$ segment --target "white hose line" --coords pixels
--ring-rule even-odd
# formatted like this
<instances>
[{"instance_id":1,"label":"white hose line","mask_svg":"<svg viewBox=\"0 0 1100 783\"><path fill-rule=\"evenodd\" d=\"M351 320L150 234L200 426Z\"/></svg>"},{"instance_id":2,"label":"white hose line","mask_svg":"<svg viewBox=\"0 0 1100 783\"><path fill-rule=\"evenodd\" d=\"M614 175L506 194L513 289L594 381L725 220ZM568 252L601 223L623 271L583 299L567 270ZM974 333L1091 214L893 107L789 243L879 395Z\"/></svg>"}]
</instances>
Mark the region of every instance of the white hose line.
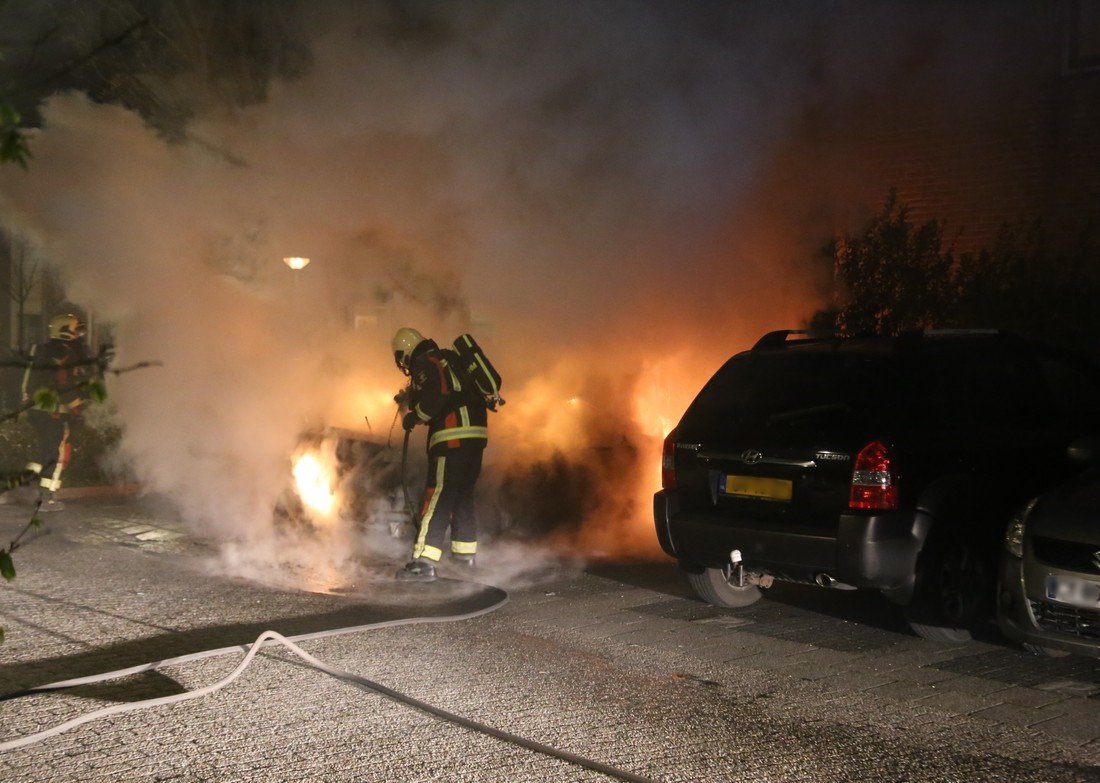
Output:
<instances>
[{"instance_id":1,"label":"white hose line","mask_svg":"<svg viewBox=\"0 0 1100 783\"><path fill-rule=\"evenodd\" d=\"M100 709L70 720L46 730L0 744L0 752L11 750L37 743L91 721L121 713L174 703L204 696L221 688L236 679L249 664L264 642L277 638L297 651L293 644L273 631L265 631L251 647L244 658L231 674L216 683L193 691L131 703L120 704ZM149 666L133 668L145 670ZM240 648L222 648L226 650L235 650ZM86 680L93 678L80 678Z\"/></svg>"},{"instance_id":2,"label":"white hose line","mask_svg":"<svg viewBox=\"0 0 1100 783\"><path fill-rule=\"evenodd\" d=\"M256 643L218 648L166 659L108 672L60 681L38 686L28 689L27 694L96 683L124 677L163 667L186 663L236 652L248 652ZM370 623L284 637L293 642L299 642L371 630L408 625L432 623L457 622L475 618L495 611L508 602L506 592L501 600L482 609L455 615L441 615L406 618ZM5 744L0 744L0 752L7 749Z\"/></svg>"},{"instance_id":3,"label":"white hose line","mask_svg":"<svg viewBox=\"0 0 1100 783\"><path fill-rule=\"evenodd\" d=\"M292 643L364 631L415 624L457 622L475 618L499 609L509 600L506 592L500 601L478 610L460 614L402 618L285 637L274 631L264 631L254 643L213 649L93 675L55 682L29 689L28 694L103 682L128 676L159 668L237 652L246 652L246 656L234 671L221 681L194 691L104 708L66 722L47 730L6 742L0 743L0 753L36 743L96 719L133 710L174 703L206 695L233 681L246 667L262 646L273 642L283 644L327 673L333 674L335 670L331 670Z\"/></svg>"},{"instance_id":4,"label":"white hose line","mask_svg":"<svg viewBox=\"0 0 1100 783\"><path fill-rule=\"evenodd\" d=\"M210 694L233 682L246 669L260 649L270 643L281 644L315 668L329 675L372 690L441 718L520 746L614 777L634 783L657 783L650 779L456 715L350 672L332 667L301 649L290 639L305 640L350 633L354 631L420 623L457 621L479 616L495 610L508 601L506 596L500 602L483 609L461 615L434 617L409 618L300 635L288 638L274 631L264 631L253 644L216 649L91 676L53 683L34 690L48 690L119 678L169 664L185 662L246 649L248 653L231 673L218 682L193 691L102 708L37 733L0 744L0 752L28 746L95 720L113 715L181 702Z\"/></svg>"}]
</instances>

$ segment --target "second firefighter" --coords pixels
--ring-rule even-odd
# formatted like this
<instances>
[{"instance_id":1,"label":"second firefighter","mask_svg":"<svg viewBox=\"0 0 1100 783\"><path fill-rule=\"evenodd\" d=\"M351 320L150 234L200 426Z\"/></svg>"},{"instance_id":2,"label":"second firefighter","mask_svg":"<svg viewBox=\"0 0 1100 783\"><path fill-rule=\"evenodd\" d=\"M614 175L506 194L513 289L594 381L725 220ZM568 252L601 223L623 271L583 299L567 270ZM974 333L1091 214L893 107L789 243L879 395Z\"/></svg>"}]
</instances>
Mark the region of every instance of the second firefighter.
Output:
<instances>
[{"instance_id":1,"label":"second firefighter","mask_svg":"<svg viewBox=\"0 0 1100 783\"><path fill-rule=\"evenodd\" d=\"M35 403L27 415L36 436L37 447L32 460L27 465L27 472L39 476L41 511L61 510L63 504L54 497L61 484L61 477L72 456L71 433L82 421L82 414L86 396L79 383L90 375L90 352L84 339L85 329L83 322L74 314L59 314L49 320L49 340L32 348L22 384L22 396L26 403Z\"/></svg>"},{"instance_id":2,"label":"second firefighter","mask_svg":"<svg viewBox=\"0 0 1100 783\"><path fill-rule=\"evenodd\" d=\"M433 340L424 338L416 329L402 328L397 331L392 346L397 367L410 378L405 404L410 408L403 420L404 429L411 430L420 423L428 426L427 448L429 460L427 478L411 560L396 576L399 580L432 582L436 577L436 564L442 558L449 529L451 557L456 564L473 567L477 551L477 527L473 504L474 489L480 473L484 448L487 444L487 408L483 397L468 380L465 384L453 351L441 350Z\"/></svg>"}]
</instances>

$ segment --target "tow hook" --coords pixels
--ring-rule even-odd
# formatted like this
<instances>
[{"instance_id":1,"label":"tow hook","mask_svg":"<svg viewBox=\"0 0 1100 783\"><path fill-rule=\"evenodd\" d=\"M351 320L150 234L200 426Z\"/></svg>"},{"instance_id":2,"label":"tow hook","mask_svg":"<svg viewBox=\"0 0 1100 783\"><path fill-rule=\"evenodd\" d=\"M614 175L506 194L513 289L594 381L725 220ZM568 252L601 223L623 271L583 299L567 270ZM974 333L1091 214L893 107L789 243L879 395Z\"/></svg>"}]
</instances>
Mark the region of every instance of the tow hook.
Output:
<instances>
[{"instance_id":1,"label":"tow hook","mask_svg":"<svg viewBox=\"0 0 1100 783\"><path fill-rule=\"evenodd\" d=\"M735 549L730 552L730 565L723 568L726 581L731 587L740 588L755 586L765 589L771 587L775 578L769 574L746 570L743 563L740 550Z\"/></svg>"},{"instance_id":2,"label":"tow hook","mask_svg":"<svg viewBox=\"0 0 1100 783\"><path fill-rule=\"evenodd\" d=\"M734 587L743 588L745 585L745 574L740 550L735 549L730 552L730 564L726 577L727 583Z\"/></svg>"}]
</instances>

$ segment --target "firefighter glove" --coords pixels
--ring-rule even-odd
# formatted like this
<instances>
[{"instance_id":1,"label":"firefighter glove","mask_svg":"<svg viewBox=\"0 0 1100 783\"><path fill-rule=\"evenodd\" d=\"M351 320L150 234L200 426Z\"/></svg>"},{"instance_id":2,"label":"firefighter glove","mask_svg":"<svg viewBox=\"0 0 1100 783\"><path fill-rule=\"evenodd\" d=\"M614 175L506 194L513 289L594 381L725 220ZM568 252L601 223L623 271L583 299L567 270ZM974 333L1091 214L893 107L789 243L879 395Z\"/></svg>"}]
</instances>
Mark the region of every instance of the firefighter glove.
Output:
<instances>
[{"instance_id":1,"label":"firefighter glove","mask_svg":"<svg viewBox=\"0 0 1100 783\"><path fill-rule=\"evenodd\" d=\"M403 418L402 423L404 430L411 431L419 421L419 418L415 412L409 411Z\"/></svg>"}]
</instances>

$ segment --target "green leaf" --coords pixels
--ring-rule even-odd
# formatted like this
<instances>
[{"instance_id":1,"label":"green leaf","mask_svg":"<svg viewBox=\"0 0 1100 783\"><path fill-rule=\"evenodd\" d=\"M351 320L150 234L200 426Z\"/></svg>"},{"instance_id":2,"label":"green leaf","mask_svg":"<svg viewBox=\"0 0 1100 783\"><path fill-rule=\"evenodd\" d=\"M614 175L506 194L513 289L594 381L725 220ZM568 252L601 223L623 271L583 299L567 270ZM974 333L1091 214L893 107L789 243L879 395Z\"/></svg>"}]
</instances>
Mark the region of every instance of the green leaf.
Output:
<instances>
[{"instance_id":1,"label":"green leaf","mask_svg":"<svg viewBox=\"0 0 1100 783\"><path fill-rule=\"evenodd\" d=\"M16 573L13 561L11 555L8 551L0 551L0 574L6 581L11 581L15 578Z\"/></svg>"},{"instance_id":2,"label":"green leaf","mask_svg":"<svg viewBox=\"0 0 1100 783\"><path fill-rule=\"evenodd\" d=\"M42 523L40 518L38 516L34 516L30 521L31 527L36 529L40 528Z\"/></svg>"},{"instance_id":3,"label":"green leaf","mask_svg":"<svg viewBox=\"0 0 1100 783\"><path fill-rule=\"evenodd\" d=\"M24 133L17 128L0 129L0 163L10 161L18 163L22 168L27 168L27 162L32 156Z\"/></svg>"},{"instance_id":4,"label":"green leaf","mask_svg":"<svg viewBox=\"0 0 1100 783\"><path fill-rule=\"evenodd\" d=\"M18 110L10 104L0 100L0 163L13 162L17 163L25 169L31 156L26 132L20 126L22 118Z\"/></svg>"},{"instance_id":5,"label":"green leaf","mask_svg":"<svg viewBox=\"0 0 1100 783\"><path fill-rule=\"evenodd\" d=\"M14 126L18 125L22 118L19 112L13 107L5 103L0 103L0 124L7 126Z\"/></svg>"},{"instance_id":6,"label":"green leaf","mask_svg":"<svg viewBox=\"0 0 1100 783\"><path fill-rule=\"evenodd\" d=\"M32 396L33 405L35 409L50 412L55 412L59 409L60 401L58 394L52 389L45 387L41 387L34 392Z\"/></svg>"},{"instance_id":7,"label":"green leaf","mask_svg":"<svg viewBox=\"0 0 1100 783\"><path fill-rule=\"evenodd\" d=\"M104 384L98 379L93 379L86 382L84 385L85 390L89 398L95 402L100 403L104 402L107 397L107 392Z\"/></svg>"}]
</instances>

